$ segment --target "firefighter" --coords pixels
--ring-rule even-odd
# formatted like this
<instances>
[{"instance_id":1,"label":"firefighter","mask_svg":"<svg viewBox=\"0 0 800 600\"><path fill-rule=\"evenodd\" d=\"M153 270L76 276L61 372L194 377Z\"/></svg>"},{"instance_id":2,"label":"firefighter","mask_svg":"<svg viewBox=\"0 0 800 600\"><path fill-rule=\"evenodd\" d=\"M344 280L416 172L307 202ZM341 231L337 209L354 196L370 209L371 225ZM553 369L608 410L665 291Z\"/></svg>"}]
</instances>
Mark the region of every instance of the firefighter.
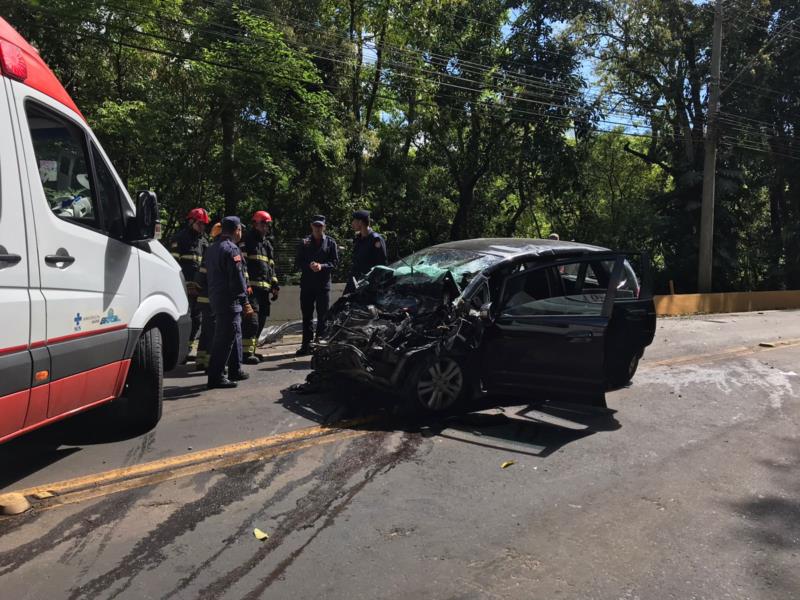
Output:
<instances>
[{"instance_id":1,"label":"firefighter","mask_svg":"<svg viewBox=\"0 0 800 600\"><path fill-rule=\"evenodd\" d=\"M215 320L208 295L206 258L204 253L201 265L195 278L195 282L197 285L198 294L197 301L201 308L201 319L202 323L199 336L197 354L195 363L197 370L207 370L209 365L210 349L214 334ZM214 242L221 232L221 223L216 223L211 230L211 241Z\"/></svg>"},{"instance_id":2,"label":"firefighter","mask_svg":"<svg viewBox=\"0 0 800 600\"><path fill-rule=\"evenodd\" d=\"M171 243L171 254L180 264L186 283L186 287L192 324L188 343L190 350L201 326L201 308L197 302L198 290L195 281L195 277L200 267L205 250L208 246L208 240L205 234L205 230L210 221L207 211L202 208L194 208L188 212L186 226L175 235Z\"/></svg>"},{"instance_id":3,"label":"firefighter","mask_svg":"<svg viewBox=\"0 0 800 600\"><path fill-rule=\"evenodd\" d=\"M250 303L257 314L257 320L254 327L248 329L243 340L243 355L245 364L258 364L262 358L257 352L258 339L270 313L270 303L278 299L279 293L279 287L275 267L274 250L269 238L271 233L272 217L267 211L259 210L253 214L251 228L246 232L240 245L240 249L246 260Z\"/></svg>"},{"instance_id":4,"label":"firefighter","mask_svg":"<svg viewBox=\"0 0 800 600\"><path fill-rule=\"evenodd\" d=\"M300 298L303 326L302 344L297 353L298 357L311 353L310 345L313 335L313 317L315 308L317 315L317 338L324 334L324 321L330 302L331 276L333 271L338 265L338 248L335 240L325 234L326 223L324 215L315 215L311 223L312 233L299 243L296 256L296 268L301 271Z\"/></svg>"},{"instance_id":5,"label":"firefighter","mask_svg":"<svg viewBox=\"0 0 800 600\"><path fill-rule=\"evenodd\" d=\"M208 249L206 257L209 299L216 322L212 348L208 371L208 389L237 387L237 381L246 379L250 376L242 370L242 318L249 318L255 313L247 300L247 286L243 270L243 259L238 247L242 235L240 219L235 216L227 216L222 221L222 230L220 236ZM228 369L228 378L222 374L227 363Z\"/></svg>"},{"instance_id":6,"label":"firefighter","mask_svg":"<svg viewBox=\"0 0 800 600\"><path fill-rule=\"evenodd\" d=\"M352 264L345 290L346 294L355 291L355 281L363 278L374 266L387 264L387 250L384 238L370 227L370 213L366 210L357 210L352 215L352 227L356 235L353 241Z\"/></svg>"}]
</instances>

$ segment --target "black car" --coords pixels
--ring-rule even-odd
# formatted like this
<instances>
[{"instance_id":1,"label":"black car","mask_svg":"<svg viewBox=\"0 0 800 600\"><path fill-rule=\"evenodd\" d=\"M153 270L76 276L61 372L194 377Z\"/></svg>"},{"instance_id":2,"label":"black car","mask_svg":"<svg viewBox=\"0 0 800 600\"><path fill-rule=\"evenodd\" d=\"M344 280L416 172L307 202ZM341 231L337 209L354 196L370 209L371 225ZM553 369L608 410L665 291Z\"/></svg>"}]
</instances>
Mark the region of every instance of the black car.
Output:
<instances>
[{"instance_id":1,"label":"black car","mask_svg":"<svg viewBox=\"0 0 800 600\"><path fill-rule=\"evenodd\" d=\"M529 395L544 399L566 399L605 406L605 391L626 385L633 376L644 351L654 338L656 320L653 299L633 270L631 261L647 268L646 256L625 254L590 245L556 240L516 239L477 239L441 244L420 251L389 266L374 268L352 293L341 298L328 312L326 333L315 346L311 365L316 372L348 376L398 392L427 410L441 411L483 393Z\"/></svg>"}]
</instances>

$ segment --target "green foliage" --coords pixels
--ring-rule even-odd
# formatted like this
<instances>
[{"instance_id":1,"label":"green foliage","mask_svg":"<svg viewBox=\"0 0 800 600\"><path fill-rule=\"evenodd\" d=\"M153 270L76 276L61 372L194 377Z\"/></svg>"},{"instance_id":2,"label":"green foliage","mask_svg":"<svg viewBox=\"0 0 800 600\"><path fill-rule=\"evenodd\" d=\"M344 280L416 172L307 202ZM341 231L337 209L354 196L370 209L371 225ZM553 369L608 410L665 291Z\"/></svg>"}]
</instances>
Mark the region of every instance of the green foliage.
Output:
<instances>
[{"instance_id":1,"label":"green foliage","mask_svg":"<svg viewBox=\"0 0 800 600\"><path fill-rule=\"evenodd\" d=\"M268 209L275 219L278 240L289 241L307 233L309 214L320 212L329 217L331 233L347 248L351 210L362 207L372 209L376 228L388 236L392 258L453 238L484 236L546 236L555 230L562 238L653 253L659 290L673 280L679 291L694 291L712 15L705 5L661 0L572 0L555 3L544 0L312 0L300 3L283 0L0 0L0 13L39 49L83 110L129 189L157 190L164 211L166 234L178 227L189 208L204 205L214 216ZM728 9L748 12L754 22L742 27L729 18L725 34L724 81L716 219L715 286L718 290L800 287L800 144L800 72L796 1L743 0ZM639 128L608 129L614 109L650 129L645 137ZM589 56L600 88L585 85Z\"/></svg>"}]
</instances>

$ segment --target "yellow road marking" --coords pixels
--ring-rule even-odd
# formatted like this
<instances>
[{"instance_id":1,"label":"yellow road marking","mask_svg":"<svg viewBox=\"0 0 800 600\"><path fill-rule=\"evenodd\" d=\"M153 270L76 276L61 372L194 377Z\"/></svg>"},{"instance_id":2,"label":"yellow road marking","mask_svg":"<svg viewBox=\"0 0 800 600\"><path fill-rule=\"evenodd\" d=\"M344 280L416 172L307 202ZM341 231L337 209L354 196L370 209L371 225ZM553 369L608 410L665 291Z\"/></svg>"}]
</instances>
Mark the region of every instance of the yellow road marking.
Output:
<instances>
[{"instance_id":1,"label":"yellow road marking","mask_svg":"<svg viewBox=\"0 0 800 600\"><path fill-rule=\"evenodd\" d=\"M200 472L229 458L232 464L257 459L267 451L286 446L296 449L300 441L307 442L303 447L326 442L328 438L340 439L343 433L353 433L349 428L375 421L377 417L374 416L327 425L310 427L279 434L171 457L137 465L115 469L99 473L15 491L28 497L50 493L58 496L77 491L132 479L141 479L168 471L172 472L181 469L190 470L194 466ZM355 433L362 434L367 432L357 431Z\"/></svg>"},{"instance_id":2,"label":"yellow road marking","mask_svg":"<svg viewBox=\"0 0 800 600\"><path fill-rule=\"evenodd\" d=\"M651 368L669 366L678 366L697 363L712 362L723 359L741 357L769 351L800 346L800 339L791 339L768 342L771 346L744 346L731 348L720 352L677 357L656 361L646 361L642 363L642 368Z\"/></svg>"},{"instance_id":3,"label":"yellow road marking","mask_svg":"<svg viewBox=\"0 0 800 600\"><path fill-rule=\"evenodd\" d=\"M338 433L266 448L225 457L207 462L198 463L182 467L154 472L138 477L114 481L103 484L61 494L36 504L37 510L47 510L61 506L83 502L124 491L150 486L214 470L254 461L271 459L304 449L364 436L371 432L367 430L343 430Z\"/></svg>"}]
</instances>

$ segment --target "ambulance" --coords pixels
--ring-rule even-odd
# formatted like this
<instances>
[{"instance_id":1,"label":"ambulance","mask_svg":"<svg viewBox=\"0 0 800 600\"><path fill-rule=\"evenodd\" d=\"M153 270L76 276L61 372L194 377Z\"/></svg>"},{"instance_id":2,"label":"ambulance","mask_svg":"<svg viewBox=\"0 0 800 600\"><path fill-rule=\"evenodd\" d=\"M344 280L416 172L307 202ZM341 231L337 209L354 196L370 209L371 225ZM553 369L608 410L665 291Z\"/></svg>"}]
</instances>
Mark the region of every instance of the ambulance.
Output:
<instances>
[{"instance_id":1,"label":"ambulance","mask_svg":"<svg viewBox=\"0 0 800 600\"><path fill-rule=\"evenodd\" d=\"M156 196L150 192L138 192L134 203L81 112L37 52L7 22L0 17L0 443L85 410L113 401L119 406L107 414L137 427L153 427L161 417L164 373L184 361L191 326L187 298L179 265L155 237L158 215Z\"/></svg>"}]
</instances>

